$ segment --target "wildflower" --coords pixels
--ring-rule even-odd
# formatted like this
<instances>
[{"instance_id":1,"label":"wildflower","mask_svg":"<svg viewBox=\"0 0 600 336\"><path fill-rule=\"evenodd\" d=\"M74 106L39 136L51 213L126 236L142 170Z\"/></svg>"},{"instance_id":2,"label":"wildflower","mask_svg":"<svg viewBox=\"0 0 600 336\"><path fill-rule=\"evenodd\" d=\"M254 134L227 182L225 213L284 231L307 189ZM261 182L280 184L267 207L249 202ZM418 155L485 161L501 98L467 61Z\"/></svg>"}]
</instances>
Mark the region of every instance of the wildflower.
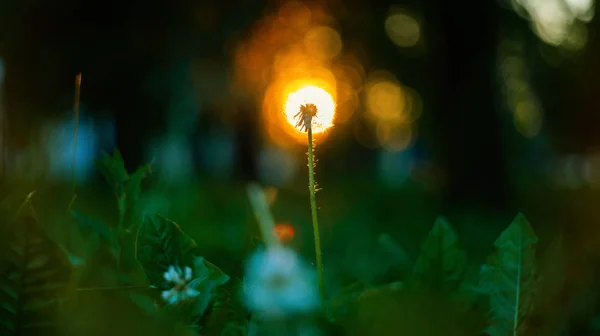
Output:
<instances>
[{"instance_id":1,"label":"wildflower","mask_svg":"<svg viewBox=\"0 0 600 336\"><path fill-rule=\"evenodd\" d=\"M298 131L303 132L311 131L314 133L320 133L332 126L336 108L335 103L331 94L322 88L314 85L305 86L294 92L290 92L284 106L284 113L289 124L295 127Z\"/></svg>"},{"instance_id":2,"label":"wildflower","mask_svg":"<svg viewBox=\"0 0 600 336\"><path fill-rule=\"evenodd\" d=\"M275 316L299 313L307 313L319 307L320 301L313 270L291 249L281 246L274 246L264 250L260 250L254 253L247 262L244 286L244 301L249 309L263 312L268 316Z\"/></svg>"},{"instance_id":3,"label":"wildflower","mask_svg":"<svg viewBox=\"0 0 600 336\"><path fill-rule=\"evenodd\" d=\"M192 280L192 269L186 266L182 272L180 266L170 266L164 274L164 279L169 283L173 284L172 288L162 292L162 298L169 304L176 304L180 302L189 300L194 298L200 294L200 292L188 285Z\"/></svg>"},{"instance_id":4,"label":"wildflower","mask_svg":"<svg viewBox=\"0 0 600 336\"><path fill-rule=\"evenodd\" d=\"M307 131L311 127L313 117L316 117L317 113L317 109L316 105L312 104L301 105L298 113L294 117L296 120L296 127L302 130Z\"/></svg>"}]
</instances>

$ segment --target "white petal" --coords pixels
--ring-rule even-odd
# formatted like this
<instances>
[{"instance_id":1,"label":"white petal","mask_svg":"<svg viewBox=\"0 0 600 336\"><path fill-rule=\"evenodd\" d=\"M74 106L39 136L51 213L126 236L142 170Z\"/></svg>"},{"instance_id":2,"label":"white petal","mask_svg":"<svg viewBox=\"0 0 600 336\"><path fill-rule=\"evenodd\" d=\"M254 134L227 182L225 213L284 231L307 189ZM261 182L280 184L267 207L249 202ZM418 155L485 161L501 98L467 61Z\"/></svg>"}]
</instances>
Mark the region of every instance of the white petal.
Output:
<instances>
[{"instance_id":1,"label":"white petal","mask_svg":"<svg viewBox=\"0 0 600 336\"><path fill-rule=\"evenodd\" d=\"M181 268L179 266L175 266L177 267L174 267L173 278L173 282L177 283L181 282Z\"/></svg>"},{"instance_id":2,"label":"white petal","mask_svg":"<svg viewBox=\"0 0 600 336\"><path fill-rule=\"evenodd\" d=\"M200 293L200 292L192 288L188 287L186 287L185 294L188 298L190 298L198 296Z\"/></svg>"},{"instance_id":3,"label":"white petal","mask_svg":"<svg viewBox=\"0 0 600 336\"><path fill-rule=\"evenodd\" d=\"M192 271L190 267L186 266L184 270L185 272L184 280L187 282L191 280L192 278Z\"/></svg>"},{"instance_id":4,"label":"white petal","mask_svg":"<svg viewBox=\"0 0 600 336\"><path fill-rule=\"evenodd\" d=\"M173 266L169 266L168 270L164 274L164 278L166 281L173 282L174 274L175 274L175 270Z\"/></svg>"},{"instance_id":5,"label":"white petal","mask_svg":"<svg viewBox=\"0 0 600 336\"><path fill-rule=\"evenodd\" d=\"M172 305L177 303L178 301L178 293L175 289L171 289L168 293L166 299L163 294L163 297L167 303Z\"/></svg>"},{"instance_id":6,"label":"white petal","mask_svg":"<svg viewBox=\"0 0 600 336\"><path fill-rule=\"evenodd\" d=\"M161 294L161 296L165 302L170 303L172 303L173 298L173 294L172 290L166 290L168 291L163 291Z\"/></svg>"},{"instance_id":7,"label":"white petal","mask_svg":"<svg viewBox=\"0 0 600 336\"><path fill-rule=\"evenodd\" d=\"M291 248L271 248L254 254L247 262L244 286L244 301L250 309L268 311L272 313L282 313L307 312L318 308L320 300L314 275L314 270L305 263Z\"/></svg>"}]
</instances>

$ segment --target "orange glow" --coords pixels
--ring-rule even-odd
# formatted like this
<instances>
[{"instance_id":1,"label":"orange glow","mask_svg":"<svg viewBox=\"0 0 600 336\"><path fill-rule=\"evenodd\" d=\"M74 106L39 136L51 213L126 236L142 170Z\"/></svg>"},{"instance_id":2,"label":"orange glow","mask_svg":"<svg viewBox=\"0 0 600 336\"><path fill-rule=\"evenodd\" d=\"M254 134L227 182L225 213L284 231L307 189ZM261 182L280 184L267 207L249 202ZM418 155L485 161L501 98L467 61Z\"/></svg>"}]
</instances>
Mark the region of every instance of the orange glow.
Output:
<instances>
[{"instance_id":1,"label":"orange glow","mask_svg":"<svg viewBox=\"0 0 600 336\"><path fill-rule=\"evenodd\" d=\"M294 238L295 232L292 226L288 224L284 223L280 223L275 226L275 233L278 238L282 243L286 243L290 241Z\"/></svg>"},{"instance_id":2,"label":"orange glow","mask_svg":"<svg viewBox=\"0 0 600 336\"><path fill-rule=\"evenodd\" d=\"M297 115L302 105L313 104L317 106L317 114L312 119L312 127L313 133L319 133L324 131L333 125L333 123L335 112L335 103L329 93L323 89L313 85L302 87L302 88L289 94L284 108L284 112L288 123L300 130L297 126Z\"/></svg>"},{"instance_id":3,"label":"orange glow","mask_svg":"<svg viewBox=\"0 0 600 336\"><path fill-rule=\"evenodd\" d=\"M298 120L294 117L299 111L301 105L311 103L317 106L317 115L312 120L312 127L315 141L319 142L326 138L328 132L323 132L333 125L335 113L336 81L332 73L327 69L314 65L310 62L299 63L292 67L282 69L278 74L278 78L271 83L264 97L263 106L264 119L270 138L284 148L289 147L294 143L306 143L306 131L296 126ZM300 61L303 57L297 57L296 60ZM286 63L292 60L280 60Z\"/></svg>"},{"instance_id":4,"label":"orange glow","mask_svg":"<svg viewBox=\"0 0 600 336\"><path fill-rule=\"evenodd\" d=\"M362 88L364 72L357 57L345 53L343 40L336 28L337 24L324 8L314 3L310 5L297 1L288 1L277 11L266 16L255 25L248 39L239 42L235 48L234 59L234 76L231 89L238 96L255 101L261 100L262 126L269 140L283 148L289 149L301 144L306 144L307 134L303 129L296 128L297 121L293 118L298 112L302 101L317 105L317 116L311 125L314 135L313 139L317 144L325 140L330 133L326 131L334 124L344 124L360 104L357 91Z\"/></svg>"}]
</instances>

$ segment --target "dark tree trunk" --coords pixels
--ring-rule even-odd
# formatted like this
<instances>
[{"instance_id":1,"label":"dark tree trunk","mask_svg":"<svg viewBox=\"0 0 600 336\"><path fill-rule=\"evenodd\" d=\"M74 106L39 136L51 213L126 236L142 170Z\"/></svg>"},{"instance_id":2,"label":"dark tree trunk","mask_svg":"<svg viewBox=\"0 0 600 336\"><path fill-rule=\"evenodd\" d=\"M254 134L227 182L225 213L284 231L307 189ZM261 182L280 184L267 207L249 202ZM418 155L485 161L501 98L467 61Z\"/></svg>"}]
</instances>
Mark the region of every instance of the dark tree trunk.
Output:
<instances>
[{"instance_id":1,"label":"dark tree trunk","mask_svg":"<svg viewBox=\"0 0 600 336\"><path fill-rule=\"evenodd\" d=\"M497 14L499 9L494 2L469 2L461 3L439 0L437 6L430 7L437 11L430 22L438 18L436 35L439 40L431 43L438 50L431 50L436 65L431 80L438 83L432 110L432 118L437 139L438 153L446 179L444 204L449 208L467 206L480 206L491 211L501 211L507 207L509 194L507 174L500 130L501 125L499 111L495 104L496 88L494 84L498 21Z\"/></svg>"}]
</instances>

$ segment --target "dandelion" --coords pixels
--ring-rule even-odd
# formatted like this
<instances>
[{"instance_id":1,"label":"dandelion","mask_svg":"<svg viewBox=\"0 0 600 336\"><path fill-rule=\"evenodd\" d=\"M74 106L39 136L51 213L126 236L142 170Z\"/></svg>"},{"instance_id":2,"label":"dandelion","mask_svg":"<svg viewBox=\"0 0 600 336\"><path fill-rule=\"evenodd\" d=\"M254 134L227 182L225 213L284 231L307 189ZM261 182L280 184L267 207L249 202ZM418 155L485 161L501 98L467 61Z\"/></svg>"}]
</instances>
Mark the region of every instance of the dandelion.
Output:
<instances>
[{"instance_id":1,"label":"dandelion","mask_svg":"<svg viewBox=\"0 0 600 336\"><path fill-rule=\"evenodd\" d=\"M320 299L315 280L313 269L308 265L292 249L281 246L274 246L263 250L257 250L246 263L245 277L243 288L244 301L249 309L262 312L267 316L274 317L291 314L309 313L320 306Z\"/></svg>"},{"instance_id":2,"label":"dandelion","mask_svg":"<svg viewBox=\"0 0 600 336\"><path fill-rule=\"evenodd\" d=\"M316 105L312 104L306 104L300 106L298 113L294 115L294 119L296 119L296 124L295 126L301 130L306 131L311 127L312 120L317 114L317 109Z\"/></svg>"},{"instance_id":3,"label":"dandelion","mask_svg":"<svg viewBox=\"0 0 600 336\"><path fill-rule=\"evenodd\" d=\"M291 115L290 109L297 108L296 113L292 116L295 121L295 127L302 131L307 132L308 182L310 198L311 213L315 245L315 249L320 292L321 300L324 301L325 297L323 274L322 252L321 247L317 212L316 193L316 186L314 169L315 163L314 153L313 132L319 130L323 130L329 127L335 111L335 104L332 98L325 90L313 86L309 86L291 94L285 107L286 114ZM325 126L320 120L319 115L322 108L326 114L332 115L327 124Z\"/></svg>"},{"instance_id":4,"label":"dandelion","mask_svg":"<svg viewBox=\"0 0 600 336\"><path fill-rule=\"evenodd\" d=\"M192 280L192 269L186 266L183 270L178 266L170 266L164 274L164 278L168 283L173 284L172 288L162 292L162 297L166 303L174 305L180 302L191 300L198 296L200 292L188 285Z\"/></svg>"},{"instance_id":5,"label":"dandelion","mask_svg":"<svg viewBox=\"0 0 600 336\"><path fill-rule=\"evenodd\" d=\"M293 126L300 132L308 132L309 127L313 133L321 133L332 127L336 109L333 97L324 89L320 87L312 85L308 85L288 94L287 100L283 108L283 112L289 124Z\"/></svg>"}]
</instances>

